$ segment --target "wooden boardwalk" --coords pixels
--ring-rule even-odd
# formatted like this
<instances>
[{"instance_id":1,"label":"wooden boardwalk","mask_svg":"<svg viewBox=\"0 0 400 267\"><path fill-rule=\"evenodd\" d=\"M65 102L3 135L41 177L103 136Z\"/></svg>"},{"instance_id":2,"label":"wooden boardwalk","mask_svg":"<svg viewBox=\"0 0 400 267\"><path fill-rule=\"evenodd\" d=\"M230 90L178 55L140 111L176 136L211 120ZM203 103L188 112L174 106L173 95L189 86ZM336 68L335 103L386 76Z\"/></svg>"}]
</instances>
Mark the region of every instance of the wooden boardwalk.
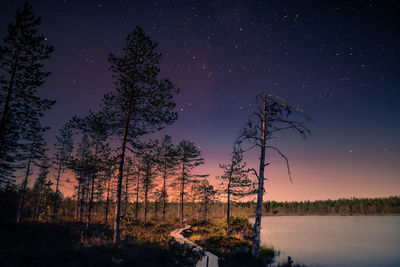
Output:
<instances>
[{"instance_id":1,"label":"wooden boardwalk","mask_svg":"<svg viewBox=\"0 0 400 267\"><path fill-rule=\"evenodd\" d=\"M205 255L197 262L196 267L218 267L218 257L215 255L207 251L190 240L182 236L182 232L192 227L188 224L187 226L172 231L170 234L179 244L183 245L185 244L191 247L194 251L198 251L199 252L204 251Z\"/></svg>"}]
</instances>

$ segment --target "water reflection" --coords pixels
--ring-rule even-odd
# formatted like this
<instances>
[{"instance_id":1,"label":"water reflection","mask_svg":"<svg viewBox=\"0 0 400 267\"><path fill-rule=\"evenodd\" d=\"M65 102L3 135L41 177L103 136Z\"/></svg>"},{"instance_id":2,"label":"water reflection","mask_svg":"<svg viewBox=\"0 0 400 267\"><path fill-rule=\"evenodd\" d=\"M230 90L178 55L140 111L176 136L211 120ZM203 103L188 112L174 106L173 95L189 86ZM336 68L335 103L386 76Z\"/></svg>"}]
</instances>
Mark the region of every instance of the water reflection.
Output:
<instances>
[{"instance_id":1,"label":"water reflection","mask_svg":"<svg viewBox=\"0 0 400 267\"><path fill-rule=\"evenodd\" d=\"M261 238L262 245L272 245L275 249L279 249L281 252L279 259L284 262L289 255L298 263L303 263L309 266L400 266L400 216L275 216L273 217L263 217L262 221Z\"/></svg>"}]
</instances>

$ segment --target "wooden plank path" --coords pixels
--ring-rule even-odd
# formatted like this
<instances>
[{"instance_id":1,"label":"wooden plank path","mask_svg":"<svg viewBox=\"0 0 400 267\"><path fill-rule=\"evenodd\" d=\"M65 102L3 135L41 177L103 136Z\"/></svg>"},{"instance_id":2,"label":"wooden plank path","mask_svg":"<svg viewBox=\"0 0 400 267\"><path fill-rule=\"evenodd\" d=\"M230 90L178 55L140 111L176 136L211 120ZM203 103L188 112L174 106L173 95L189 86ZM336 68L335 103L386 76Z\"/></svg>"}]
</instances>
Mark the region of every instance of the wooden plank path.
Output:
<instances>
[{"instance_id":1,"label":"wooden plank path","mask_svg":"<svg viewBox=\"0 0 400 267\"><path fill-rule=\"evenodd\" d=\"M215 255L207 251L203 248L190 240L182 236L182 232L191 228L190 224L185 226L185 227L173 230L170 234L179 244L183 245L185 244L192 248L195 251L199 252L204 251L205 255L197 262L196 267L218 267L218 257Z\"/></svg>"}]
</instances>

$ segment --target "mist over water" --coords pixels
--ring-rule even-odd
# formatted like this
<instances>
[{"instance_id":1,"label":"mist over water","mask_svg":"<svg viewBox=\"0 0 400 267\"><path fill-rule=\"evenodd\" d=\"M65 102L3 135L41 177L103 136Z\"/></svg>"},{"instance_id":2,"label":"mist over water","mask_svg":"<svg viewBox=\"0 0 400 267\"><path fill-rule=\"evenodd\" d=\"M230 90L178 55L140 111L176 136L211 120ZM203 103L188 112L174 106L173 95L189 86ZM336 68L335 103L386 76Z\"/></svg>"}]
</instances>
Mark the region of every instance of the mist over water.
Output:
<instances>
[{"instance_id":1,"label":"mist over water","mask_svg":"<svg viewBox=\"0 0 400 267\"><path fill-rule=\"evenodd\" d=\"M277 261L285 261L289 255L298 263L303 263L310 266L400 266L400 216L274 216L274 217L262 217L261 240L262 245L272 246L281 253Z\"/></svg>"}]
</instances>

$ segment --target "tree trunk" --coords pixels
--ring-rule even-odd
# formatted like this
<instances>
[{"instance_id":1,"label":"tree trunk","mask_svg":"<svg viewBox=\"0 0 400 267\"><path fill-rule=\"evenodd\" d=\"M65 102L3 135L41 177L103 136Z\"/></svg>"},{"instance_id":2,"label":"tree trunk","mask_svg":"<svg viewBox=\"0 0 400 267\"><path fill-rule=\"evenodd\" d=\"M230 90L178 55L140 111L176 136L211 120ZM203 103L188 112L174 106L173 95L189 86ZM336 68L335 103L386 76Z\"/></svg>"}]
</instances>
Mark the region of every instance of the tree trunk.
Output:
<instances>
[{"instance_id":1,"label":"tree trunk","mask_svg":"<svg viewBox=\"0 0 400 267\"><path fill-rule=\"evenodd\" d=\"M105 214L105 219L104 224L107 224L108 220L109 207L110 193L110 187L111 177L108 178L107 193L106 203Z\"/></svg>"},{"instance_id":2,"label":"tree trunk","mask_svg":"<svg viewBox=\"0 0 400 267\"><path fill-rule=\"evenodd\" d=\"M1 145L4 141L6 131L5 126L6 128L6 122L9 111L10 102L11 100L11 96L14 84L16 72L17 64L18 66L19 56L21 51L22 50L18 47L15 58L15 61L13 66L10 80L9 85L7 91L6 102L5 100L4 107L2 117L0 123L0 143Z\"/></svg>"},{"instance_id":3,"label":"tree trunk","mask_svg":"<svg viewBox=\"0 0 400 267\"><path fill-rule=\"evenodd\" d=\"M27 167L25 178L23 184L22 192L21 193L21 197L18 209L17 216L17 223L19 223L20 222L21 214L23 207L25 195L27 185L28 181L29 173L31 164L32 156L33 143L31 149L31 154L30 154L28 162Z\"/></svg>"},{"instance_id":4,"label":"tree trunk","mask_svg":"<svg viewBox=\"0 0 400 267\"><path fill-rule=\"evenodd\" d=\"M208 201L206 196L204 199L204 209L203 220L206 221L207 219L208 205Z\"/></svg>"},{"instance_id":5,"label":"tree trunk","mask_svg":"<svg viewBox=\"0 0 400 267\"><path fill-rule=\"evenodd\" d=\"M79 221L82 221L82 219L84 212L84 205L86 190L86 183L85 185L86 181L85 180L81 181L82 185L82 187L80 200L79 217Z\"/></svg>"},{"instance_id":6,"label":"tree trunk","mask_svg":"<svg viewBox=\"0 0 400 267\"><path fill-rule=\"evenodd\" d=\"M127 216L128 208L129 201L128 196L129 176L129 168L126 175L125 188L125 203L124 212L124 216Z\"/></svg>"},{"instance_id":7,"label":"tree trunk","mask_svg":"<svg viewBox=\"0 0 400 267\"><path fill-rule=\"evenodd\" d=\"M42 199L42 195L44 190L42 187L39 192L35 213L35 219L37 222L39 218L39 214L41 209Z\"/></svg>"},{"instance_id":8,"label":"tree trunk","mask_svg":"<svg viewBox=\"0 0 400 267\"><path fill-rule=\"evenodd\" d=\"M147 202L148 196L148 186L149 185L145 184L144 201L144 219L145 223L147 220L148 204L147 206L148 202L147 204L148 200Z\"/></svg>"},{"instance_id":9,"label":"tree trunk","mask_svg":"<svg viewBox=\"0 0 400 267\"><path fill-rule=\"evenodd\" d=\"M91 189L89 202L88 209L87 222L86 227L88 228L91 222L91 214L93 201L94 193L94 187L95 179L95 175L92 175L91 184Z\"/></svg>"},{"instance_id":10,"label":"tree trunk","mask_svg":"<svg viewBox=\"0 0 400 267\"><path fill-rule=\"evenodd\" d=\"M86 227L88 228L91 222L91 217L92 209L94 194L94 188L96 177L95 172L96 174L97 170L93 170L91 182L91 189L89 202L88 211L87 223ZM96 142L95 151L95 158L97 158L98 150L98 142Z\"/></svg>"},{"instance_id":11,"label":"tree trunk","mask_svg":"<svg viewBox=\"0 0 400 267\"><path fill-rule=\"evenodd\" d=\"M157 221L158 218L158 211L159 201L156 199L155 198L154 205L154 216Z\"/></svg>"},{"instance_id":12,"label":"tree trunk","mask_svg":"<svg viewBox=\"0 0 400 267\"><path fill-rule=\"evenodd\" d=\"M90 189L89 186L90 188L90 181L87 179L86 178L85 185L85 189L86 187L84 198L84 216L82 217L87 218L88 212L88 205Z\"/></svg>"},{"instance_id":13,"label":"tree trunk","mask_svg":"<svg viewBox=\"0 0 400 267\"><path fill-rule=\"evenodd\" d=\"M256 209L256 215L254 227L253 238L252 252L252 256L257 258L260 245L260 235L261 225L262 211L262 207L264 188L264 179L265 157L265 144L266 116L266 97L264 93L264 104L263 117L261 122L262 126L261 141L261 151L259 171L258 184L257 204Z\"/></svg>"},{"instance_id":14,"label":"tree trunk","mask_svg":"<svg viewBox=\"0 0 400 267\"><path fill-rule=\"evenodd\" d=\"M58 172L56 180L56 185L55 194L53 210L53 217L52 219L54 222L57 214L57 208L59 185L60 177L63 161L64 160L63 158L64 148L65 144L63 143L60 154L61 156L60 160L59 161Z\"/></svg>"},{"instance_id":15,"label":"tree trunk","mask_svg":"<svg viewBox=\"0 0 400 267\"><path fill-rule=\"evenodd\" d=\"M180 223L182 227L184 223L184 194L185 170L185 165L183 162L182 171L181 186L180 203Z\"/></svg>"},{"instance_id":16,"label":"tree trunk","mask_svg":"<svg viewBox=\"0 0 400 267\"><path fill-rule=\"evenodd\" d=\"M136 199L135 216L136 221L138 219L139 205L139 197L140 181L140 173L138 173L137 176L137 182Z\"/></svg>"},{"instance_id":17,"label":"tree trunk","mask_svg":"<svg viewBox=\"0 0 400 267\"><path fill-rule=\"evenodd\" d=\"M230 200L231 188L231 184L233 169L233 162L232 160L231 168L228 181L227 192L227 231L226 231L228 238L230 235Z\"/></svg>"},{"instance_id":18,"label":"tree trunk","mask_svg":"<svg viewBox=\"0 0 400 267\"><path fill-rule=\"evenodd\" d=\"M163 180L163 204L162 219L163 223L165 221L166 213L166 203L167 205L166 198L167 197L166 190L166 176L167 178L166 170L164 171Z\"/></svg>"},{"instance_id":19,"label":"tree trunk","mask_svg":"<svg viewBox=\"0 0 400 267\"><path fill-rule=\"evenodd\" d=\"M116 244L120 242L120 218L121 200L122 186L123 174L125 155L127 138L128 136L129 126L131 115L131 107L133 95L131 91L131 96L128 105L127 117L126 118L123 133L123 137L121 149L121 159L119 167L119 172L117 186L117 193L116 197L117 197L115 209L114 234L113 239L113 243Z\"/></svg>"},{"instance_id":20,"label":"tree trunk","mask_svg":"<svg viewBox=\"0 0 400 267\"><path fill-rule=\"evenodd\" d=\"M75 209L75 213L74 215L75 221L78 217L79 204L80 200L80 194L81 182L82 181L78 180L78 185L76 198Z\"/></svg>"}]
</instances>

